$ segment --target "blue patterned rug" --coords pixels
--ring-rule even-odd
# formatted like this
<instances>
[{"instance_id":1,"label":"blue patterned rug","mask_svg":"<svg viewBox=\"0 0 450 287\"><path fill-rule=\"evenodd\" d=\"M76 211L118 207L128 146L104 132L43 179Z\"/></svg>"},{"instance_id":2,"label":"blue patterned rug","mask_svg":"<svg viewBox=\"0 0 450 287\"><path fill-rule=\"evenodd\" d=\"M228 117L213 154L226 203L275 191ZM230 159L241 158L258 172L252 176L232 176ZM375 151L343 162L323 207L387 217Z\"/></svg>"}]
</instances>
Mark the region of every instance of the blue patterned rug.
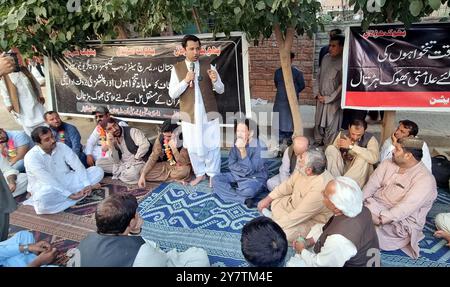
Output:
<instances>
[{"instance_id":1,"label":"blue patterned rug","mask_svg":"<svg viewBox=\"0 0 450 287\"><path fill-rule=\"evenodd\" d=\"M382 261L382 266L391 267L450 267L450 248L446 246L446 240L434 238L433 234L436 230L434 219L438 213L450 213L450 194L443 189L438 189L438 197L429 213L428 212L426 224L424 230L425 238L419 243L420 249L420 257L417 259L413 259L409 257L401 250L391 251L382 251L381 259Z\"/></svg>"},{"instance_id":2,"label":"blue patterned rug","mask_svg":"<svg viewBox=\"0 0 450 287\"><path fill-rule=\"evenodd\" d=\"M244 205L236 203L226 203L211 193L211 189L207 185L207 180L195 187L185 186L176 183L162 184L140 203L139 211L145 221L143 229L143 236L158 243L162 249L166 251L175 248L179 251L183 251L192 246L204 248L207 252L212 266L248 266L241 252L240 243L241 230L245 223L261 214L255 209L249 209ZM420 242L421 252L421 257L416 260L410 258L400 250L387 252L382 252L381 261L382 266L391 267L428 267L441 266L450 267L450 249L445 246L446 241L432 237L435 230L434 219L437 213L450 212L450 194L440 188L438 198L428 216L424 232L426 237ZM269 172L270 176L278 173L278 169L281 162L280 158L269 159ZM228 171L226 155L222 153L222 171ZM288 255L292 255L292 249Z\"/></svg>"}]
</instances>

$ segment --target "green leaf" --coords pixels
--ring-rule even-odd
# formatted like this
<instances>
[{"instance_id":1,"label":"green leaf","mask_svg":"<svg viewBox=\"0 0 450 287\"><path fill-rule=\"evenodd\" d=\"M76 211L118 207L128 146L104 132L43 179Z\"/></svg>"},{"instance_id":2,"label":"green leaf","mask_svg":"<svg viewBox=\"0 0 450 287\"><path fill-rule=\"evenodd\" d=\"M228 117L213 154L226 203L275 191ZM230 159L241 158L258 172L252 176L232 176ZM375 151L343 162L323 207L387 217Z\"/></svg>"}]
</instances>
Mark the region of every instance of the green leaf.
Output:
<instances>
[{"instance_id":1,"label":"green leaf","mask_svg":"<svg viewBox=\"0 0 450 287\"><path fill-rule=\"evenodd\" d=\"M41 9L41 15L46 18L47 16L47 11L45 7L41 7L40 11Z\"/></svg>"},{"instance_id":2,"label":"green leaf","mask_svg":"<svg viewBox=\"0 0 450 287\"><path fill-rule=\"evenodd\" d=\"M27 10L26 9L22 9L18 11L17 17L19 21L23 19L27 13Z\"/></svg>"},{"instance_id":3,"label":"green leaf","mask_svg":"<svg viewBox=\"0 0 450 287\"><path fill-rule=\"evenodd\" d=\"M58 35L58 40L62 42L65 42L66 40L65 34L61 32L59 32Z\"/></svg>"},{"instance_id":4,"label":"green leaf","mask_svg":"<svg viewBox=\"0 0 450 287\"><path fill-rule=\"evenodd\" d=\"M67 31L66 35L66 39L69 40L71 40L72 36L72 32L71 31Z\"/></svg>"},{"instance_id":5,"label":"green leaf","mask_svg":"<svg viewBox=\"0 0 450 287\"><path fill-rule=\"evenodd\" d=\"M214 0L213 4L213 8L216 9L218 9L221 5L223 1L221 0Z\"/></svg>"},{"instance_id":6,"label":"green leaf","mask_svg":"<svg viewBox=\"0 0 450 287\"><path fill-rule=\"evenodd\" d=\"M84 24L82 28L82 30L84 30L88 29L91 23L89 22L88 22Z\"/></svg>"},{"instance_id":7,"label":"green leaf","mask_svg":"<svg viewBox=\"0 0 450 287\"><path fill-rule=\"evenodd\" d=\"M243 8L245 5L246 0L239 0L240 3Z\"/></svg>"},{"instance_id":8,"label":"green leaf","mask_svg":"<svg viewBox=\"0 0 450 287\"><path fill-rule=\"evenodd\" d=\"M432 8L434 9L432 10L438 10L441 6L441 1L439 0L428 0L428 2L431 7Z\"/></svg>"},{"instance_id":9,"label":"green leaf","mask_svg":"<svg viewBox=\"0 0 450 287\"><path fill-rule=\"evenodd\" d=\"M259 10L261 10L265 9L266 5L264 1L259 1L256 5L255 7Z\"/></svg>"},{"instance_id":10,"label":"green leaf","mask_svg":"<svg viewBox=\"0 0 450 287\"><path fill-rule=\"evenodd\" d=\"M414 16L416 17L421 13L423 6L423 5L422 1L418 0L414 0L416 1L411 2L409 8L410 13Z\"/></svg>"},{"instance_id":11,"label":"green leaf","mask_svg":"<svg viewBox=\"0 0 450 287\"><path fill-rule=\"evenodd\" d=\"M6 50L8 46L8 42L6 40L2 39L1 41L0 39L0 45L2 49L2 50Z\"/></svg>"},{"instance_id":12,"label":"green leaf","mask_svg":"<svg viewBox=\"0 0 450 287\"><path fill-rule=\"evenodd\" d=\"M235 7L234 10L234 14L236 15L240 13L241 11L240 7Z\"/></svg>"}]
</instances>

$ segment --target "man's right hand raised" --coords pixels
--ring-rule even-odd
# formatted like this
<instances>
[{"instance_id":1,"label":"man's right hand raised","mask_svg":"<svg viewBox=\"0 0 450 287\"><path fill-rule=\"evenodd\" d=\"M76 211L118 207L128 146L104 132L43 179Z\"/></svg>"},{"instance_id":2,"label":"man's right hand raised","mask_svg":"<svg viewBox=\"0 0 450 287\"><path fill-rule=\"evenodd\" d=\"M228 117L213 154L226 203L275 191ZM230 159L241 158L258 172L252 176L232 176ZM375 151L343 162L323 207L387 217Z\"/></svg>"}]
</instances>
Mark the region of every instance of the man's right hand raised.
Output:
<instances>
[{"instance_id":1,"label":"man's right hand raised","mask_svg":"<svg viewBox=\"0 0 450 287\"><path fill-rule=\"evenodd\" d=\"M191 81L194 81L195 76L195 72L193 71L188 71L184 80L187 84L190 84Z\"/></svg>"}]
</instances>

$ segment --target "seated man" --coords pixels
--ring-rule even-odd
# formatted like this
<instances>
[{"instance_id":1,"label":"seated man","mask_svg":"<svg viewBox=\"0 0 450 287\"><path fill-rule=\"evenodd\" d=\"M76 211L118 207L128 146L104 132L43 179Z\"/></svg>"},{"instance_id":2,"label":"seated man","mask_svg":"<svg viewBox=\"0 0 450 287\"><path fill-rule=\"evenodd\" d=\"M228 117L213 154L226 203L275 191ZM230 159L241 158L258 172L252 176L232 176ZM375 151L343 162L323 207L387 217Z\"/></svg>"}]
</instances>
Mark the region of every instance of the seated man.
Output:
<instances>
[{"instance_id":1,"label":"seated man","mask_svg":"<svg viewBox=\"0 0 450 287\"><path fill-rule=\"evenodd\" d=\"M253 207L254 200L261 192L265 191L268 175L267 162L262 156L262 152L265 147L262 142L258 139L258 130L256 124L247 118L242 120L235 120L234 127L236 138L236 142L229 152L228 165L230 172L222 173L213 178L213 192L223 200L228 202L233 201L244 203L250 208ZM254 132L256 130L256 138L253 138Z\"/></svg>"},{"instance_id":2,"label":"seated man","mask_svg":"<svg viewBox=\"0 0 450 287\"><path fill-rule=\"evenodd\" d=\"M192 247L181 253L172 250L167 253L161 251L154 242L144 240L140 235L142 228L143 220L137 211L138 204L136 198L130 194L125 194L115 193L101 201L97 207L95 215L97 232L89 233L86 238L81 241L76 250L70 250L69 253L74 255L70 261L69 266L94 267L176 267L188 266L193 267L206 267L210 266L208 257L204 249Z\"/></svg>"},{"instance_id":3,"label":"seated man","mask_svg":"<svg viewBox=\"0 0 450 287\"><path fill-rule=\"evenodd\" d=\"M63 122L60 118L59 114L55 111L47 111L44 115L44 119L46 123L50 128L57 142L60 142L65 144L73 150L85 167L87 167L86 156L83 151L83 147L81 143L81 137L79 132L77 128L70 124Z\"/></svg>"},{"instance_id":4,"label":"seated man","mask_svg":"<svg viewBox=\"0 0 450 287\"><path fill-rule=\"evenodd\" d=\"M20 173L15 169L12 168L7 162L4 158L0 157L0 169L4 176L8 185L9 189L12 193L14 198L15 197L24 193L27 191L27 185L28 183L27 179L27 175L24 173Z\"/></svg>"},{"instance_id":5,"label":"seated man","mask_svg":"<svg viewBox=\"0 0 450 287\"><path fill-rule=\"evenodd\" d=\"M379 160L379 146L377 141L373 134L366 132L367 124L364 120L357 119L353 119L350 123L348 131L341 131L333 142L333 144L327 147L325 152L328 163L328 168L327 168L334 177L343 176L349 177L355 180L361 188L364 186L373 170L373 165Z\"/></svg>"},{"instance_id":6,"label":"seated man","mask_svg":"<svg viewBox=\"0 0 450 287\"><path fill-rule=\"evenodd\" d=\"M4 158L8 161L9 165L20 172L25 172L24 163L24 157L27 152L33 147L33 143L30 137L23 131L6 131L0 127L0 150L1 154L0 156Z\"/></svg>"},{"instance_id":7,"label":"seated man","mask_svg":"<svg viewBox=\"0 0 450 287\"><path fill-rule=\"evenodd\" d=\"M30 198L24 202L24 205L33 205L37 214L51 214L60 212L74 205L80 200L91 193L93 189L101 188L99 183L103 178L104 173L102 169L98 167L93 167L86 169L82 164L77 155L66 145L55 141L55 139L51 131L48 127L38 127L33 130L31 136L36 145L29 151L25 157L25 167L27 171L28 183L28 190L31 194Z\"/></svg>"},{"instance_id":8,"label":"seated man","mask_svg":"<svg viewBox=\"0 0 450 287\"><path fill-rule=\"evenodd\" d=\"M392 154L395 148L395 144L396 144L398 140L407 137L413 137L417 136L419 129L416 123L409 120L402 120L394 133L390 138L386 139L381 149L380 156L380 163L386 159L392 159ZM422 150L422 161L430 172L432 172L432 162L428 146L425 141Z\"/></svg>"},{"instance_id":9,"label":"seated man","mask_svg":"<svg viewBox=\"0 0 450 287\"><path fill-rule=\"evenodd\" d=\"M111 115L106 107L100 106L93 113L95 116L95 120L97 124L96 128L92 132L87 141L84 152L86 155L86 159L88 166L94 166L98 159L107 157L106 154L108 150L106 140L106 131L101 127L100 122L104 120L110 119ZM119 126L129 126L126 122L122 121L118 121Z\"/></svg>"},{"instance_id":10,"label":"seated man","mask_svg":"<svg viewBox=\"0 0 450 287\"><path fill-rule=\"evenodd\" d=\"M137 184L140 177L141 171L151 152L151 145L150 143L142 131L136 128L124 127L120 126L114 118L108 118L107 120L103 120L100 125L106 131L108 152L107 157L101 158L97 160L97 166L101 167L106 173L113 173L113 179L118 179L127 184Z\"/></svg>"},{"instance_id":11,"label":"seated man","mask_svg":"<svg viewBox=\"0 0 450 287\"><path fill-rule=\"evenodd\" d=\"M303 153L303 154L295 171L288 180L282 183L278 186L265 198L258 203L258 209L262 212L263 209L271 206L272 217L278 225L279 224L286 234L288 241L291 242L300 236L306 236L313 225L320 223L325 223L333 214L324 206L322 193L328 183L334 178L326 169L326 159L324 154L320 151L311 149Z\"/></svg>"},{"instance_id":12,"label":"seated man","mask_svg":"<svg viewBox=\"0 0 450 287\"><path fill-rule=\"evenodd\" d=\"M353 179L345 177L339 177L328 183L324 192L324 205L334 214L325 225L319 224L313 226L306 239L300 238L293 242L293 245L298 254L290 259L286 266L330 267L367 267L375 263L375 266L379 266L380 262L374 262L374 258L380 258L379 249L379 244L374 225L372 224L371 213L367 208L363 206L363 195L358 185ZM314 246L313 251L306 250Z\"/></svg>"},{"instance_id":13,"label":"seated man","mask_svg":"<svg viewBox=\"0 0 450 287\"><path fill-rule=\"evenodd\" d=\"M178 128L178 124L172 124L170 118L163 123L159 136L158 135L153 147L152 152L141 173L140 178L138 183L139 187L144 188L146 181L180 181L184 183L190 179L191 175L191 168L190 161L187 149L182 146L178 147L177 138L181 135L174 131Z\"/></svg>"},{"instance_id":14,"label":"seated man","mask_svg":"<svg viewBox=\"0 0 450 287\"><path fill-rule=\"evenodd\" d=\"M436 216L435 221L435 225L436 223L437 230L434 234L435 237L445 239L447 242L446 246L450 247L450 213L441 213Z\"/></svg>"},{"instance_id":15,"label":"seated man","mask_svg":"<svg viewBox=\"0 0 450 287\"><path fill-rule=\"evenodd\" d=\"M279 169L279 174L274 176L267 181L267 187L270 192L277 186L288 179L295 169L297 164L297 160L308 148L309 142L308 138L302 136L298 136L293 139L293 143L286 149L283 155L282 163Z\"/></svg>"},{"instance_id":16,"label":"seated man","mask_svg":"<svg viewBox=\"0 0 450 287\"><path fill-rule=\"evenodd\" d=\"M244 225L241 236L241 250L244 257L251 267L280 267L284 266L284 262L287 252L288 246L288 242L285 234L281 227L275 223L271 218L261 216L253 219Z\"/></svg>"},{"instance_id":17,"label":"seated man","mask_svg":"<svg viewBox=\"0 0 450 287\"><path fill-rule=\"evenodd\" d=\"M47 265L55 260L57 252L56 248L52 248L48 242L44 241L40 241L36 243L32 233L28 231L19 231L12 237L4 241L0 242L0 266L7 267L39 267L45 265Z\"/></svg>"},{"instance_id":18,"label":"seated man","mask_svg":"<svg viewBox=\"0 0 450 287\"><path fill-rule=\"evenodd\" d=\"M409 257L419 258L419 241L424 238L423 231L426 220L426 216L437 196L436 180L421 161L423 141L417 138L404 138L399 140L395 146L392 160L386 160L381 163L372 175L363 190L364 192L365 205L371 212L382 250L393 250L402 249Z\"/></svg>"}]
</instances>

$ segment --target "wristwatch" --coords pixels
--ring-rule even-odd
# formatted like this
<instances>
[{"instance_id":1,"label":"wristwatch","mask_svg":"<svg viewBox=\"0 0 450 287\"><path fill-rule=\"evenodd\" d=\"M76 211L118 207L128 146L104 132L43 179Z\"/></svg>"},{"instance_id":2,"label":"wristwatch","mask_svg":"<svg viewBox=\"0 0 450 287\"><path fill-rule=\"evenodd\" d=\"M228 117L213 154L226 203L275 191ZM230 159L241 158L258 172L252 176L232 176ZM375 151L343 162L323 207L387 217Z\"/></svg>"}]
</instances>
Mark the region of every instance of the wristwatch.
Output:
<instances>
[{"instance_id":1,"label":"wristwatch","mask_svg":"<svg viewBox=\"0 0 450 287\"><path fill-rule=\"evenodd\" d=\"M23 253L26 255L30 254L29 247L29 245L27 244L25 245L23 245Z\"/></svg>"}]
</instances>

